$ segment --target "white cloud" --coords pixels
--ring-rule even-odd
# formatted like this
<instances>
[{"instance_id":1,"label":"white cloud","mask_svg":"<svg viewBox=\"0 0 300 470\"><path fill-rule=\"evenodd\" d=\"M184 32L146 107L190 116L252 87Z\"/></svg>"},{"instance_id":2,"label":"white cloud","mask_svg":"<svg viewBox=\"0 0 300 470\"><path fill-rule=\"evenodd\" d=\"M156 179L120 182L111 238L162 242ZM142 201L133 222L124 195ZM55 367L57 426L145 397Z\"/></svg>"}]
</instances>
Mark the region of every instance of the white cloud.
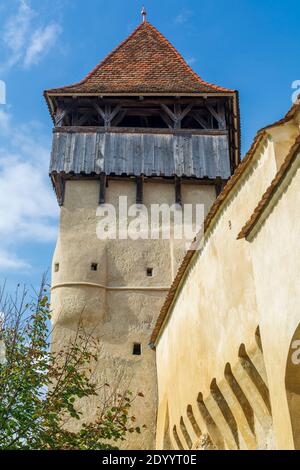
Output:
<instances>
[{"instance_id":1,"label":"white cloud","mask_svg":"<svg viewBox=\"0 0 300 470\"><path fill-rule=\"evenodd\" d=\"M188 9L184 9L174 18L174 22L179 25L186 23L188 21L190 17L193 13L192 11Z\"/></svg>"},{"instance_id":2,"label":"white cloud","mask_svg":"<svg viewBox=\"0 0 300 470\"><path fill-rule=\"evenodd\" d=\"M54 24L50 24L44 28L39 28L33 35L30 43L25 55L24 66L27 68L38 63L47 52L51 48L55 45L57 38L61 32L61 28L58 24L52 23Z\"/></svg>"},{"instance_id":3,"label":"white cloud","mask_svg":"<svg viewBox=\"0 0 300 470\"><path fill-rule=\"evenodd\" d=\"M28 267L27 261L19 258L15 253L19 245L25 242L49 242L55 240L57 231L56 227L58 212L57 204L48 178L49 144L48 140L40 137L41 130L38 124L32 123L25 126L19 126L13 123L13 117L3 109L0 113L0 235L1 239L0 260L0 269L19 269Z\"/></svg>"},{"instance_id":4,"label":"white cloud","mask_svg":"<svg viewBox=\"0 0 300 470\"><path fill-rule=\"evenodd\" d=\"M0 131L7 133L9 129L10 124L10 120L11 118L9 113L0 108Z\"/></svg>"},{"instance_id":5,"label":"white cloud","mask_svg":"<svg viewBox=\"0 0 300 470\"><path fill-rule=\"evenodd\" d=\"M14 53L9 61L12 65L19 60L24 44L25 44L32 20L34 16L34 12L26 2L25 0L20 0L18 9L16 13L9 18L6 22L4 26L3 35L3 40L6 46Z\"/></svg>"},{"instance_id":6,"label":"white cloud","mask_svg":"<svg viewBox=\"0 0 300 470\"><path fill-rule=\"evenodd\" d=\"M22 270L30 268L30 264L27 263L22 260L17 258L16 255L11 253L11 252L0 249L0 269L4 269L17 270L23 269Z\"/></svg>"},{"instance_id":7,"label":"white cloud","mask_svg":"<svg viewBox=\"0 0 300 470\"><path fill-rule=\"evenodd\" d=\"M6 104L6 83L4 81L0 80L0 105L2 105Z\"/></svg>"},{"instance_id":8,"label":"white cloud","mask_svg":"<svg viewBox=\"0 0 300 470\"><path fill-rule=\"evenodd\" d=\"M190 57L186 59L187 64L191 66L198 60L194 57Z\"/></svg>"},{"instance_id":9,"label":"white cloud","mask_svg":"<svg viewBox=\"0 0 300 470\"><path fill-rule=\"evenodd\" d=\"M62 30L59 24L53 22L42 25L37 11L34 11L27 0L18 0L18 8L15 14L8 18L5 23L2 32L2 42L8 53L8 58L0 66L0 70L5 71L18 64L26 68L37 64L49 51L55 44L58 37Z\"/></svg>"}]
</instances>

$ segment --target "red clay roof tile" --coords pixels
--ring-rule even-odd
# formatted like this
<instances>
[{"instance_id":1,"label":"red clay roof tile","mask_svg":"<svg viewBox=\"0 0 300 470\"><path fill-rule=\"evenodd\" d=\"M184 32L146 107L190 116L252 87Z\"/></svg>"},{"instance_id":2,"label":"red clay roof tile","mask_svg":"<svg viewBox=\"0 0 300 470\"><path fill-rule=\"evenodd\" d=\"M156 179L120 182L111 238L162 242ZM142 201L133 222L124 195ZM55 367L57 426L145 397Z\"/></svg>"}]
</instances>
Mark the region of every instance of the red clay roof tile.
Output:
<instances>
[{"instance_id":1,"label":"red clay roof tile","mask_svg":"<svg viewBox=\"0 0 300 470\"><path fill-rule=\"evenodd\" d=\"M79 94L84 93L175 93L230 93L234 91L204 82L191 68L173 46L148 21L138 26L134 32L105 58L90 74L79 83L46 91L46 93L64 94L69 93Z\"/></svg>"}]
</instances>

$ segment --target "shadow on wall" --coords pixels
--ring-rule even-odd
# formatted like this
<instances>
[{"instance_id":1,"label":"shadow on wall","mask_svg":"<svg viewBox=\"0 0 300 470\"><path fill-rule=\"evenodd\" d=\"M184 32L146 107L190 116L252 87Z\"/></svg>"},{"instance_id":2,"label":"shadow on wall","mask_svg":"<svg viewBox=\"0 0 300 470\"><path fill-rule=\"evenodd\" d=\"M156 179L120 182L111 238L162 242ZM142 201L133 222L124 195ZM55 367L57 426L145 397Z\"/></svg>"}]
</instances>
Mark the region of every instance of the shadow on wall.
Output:
<instances>
[{"instance_id":1,"label":"shadow on wall","mask_svg":"<svg viewBox=\"0 0 300 470\"><path fill-rule=\"evenodd\" d=\"M242 449L249 450L273 448L273 431L271 406L259 327L255 333L255 346L248 350L244 344L240 346L237 358L237 363L233 365L226 363L224 371L224 379L217 383L216 379L211 380L210 395L205 399L200 391L196 403L187 405L186 415L180 417L179 422L173 425L171 439L176 449L212 450L221 449L237 450ZM300 409L300 372L298 372L298 378L294 385L292 400L296 408ZM165 450L170 449L170 442L165 439ZM298 424L297 435L300 442L300 418ZM168 428L165 432L169 433L169 415L167 411L167 418Z\"/></svg>"}]
</instances>

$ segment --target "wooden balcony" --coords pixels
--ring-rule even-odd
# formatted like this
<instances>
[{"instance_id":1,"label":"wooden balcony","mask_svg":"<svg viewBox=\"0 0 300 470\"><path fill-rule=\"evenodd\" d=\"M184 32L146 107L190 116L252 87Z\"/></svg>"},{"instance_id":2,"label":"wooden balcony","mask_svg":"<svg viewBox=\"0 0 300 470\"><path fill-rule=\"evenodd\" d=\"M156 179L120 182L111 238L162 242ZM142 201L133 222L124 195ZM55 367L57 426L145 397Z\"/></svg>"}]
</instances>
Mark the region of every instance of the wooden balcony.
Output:
<instances>
[{"instance_id":1,"label":"wooden balcony","mask_svg":"<svg viewBox=\"0 0 300 470\"><path fill-rule=\"evenodd\" d=\"M120 176L124 175L135 176L144 175L148 177L154 176L169 177L176 176L180 177L205 178L213 179L218 178L227 179L231 176L228 136L228 132L224 130L188 130L150 129L114 128L106 129L99 127L62 127L54 129L53 142L50 169L50 173L84 175L102 174Z\"/></svg>"}]
</instances>

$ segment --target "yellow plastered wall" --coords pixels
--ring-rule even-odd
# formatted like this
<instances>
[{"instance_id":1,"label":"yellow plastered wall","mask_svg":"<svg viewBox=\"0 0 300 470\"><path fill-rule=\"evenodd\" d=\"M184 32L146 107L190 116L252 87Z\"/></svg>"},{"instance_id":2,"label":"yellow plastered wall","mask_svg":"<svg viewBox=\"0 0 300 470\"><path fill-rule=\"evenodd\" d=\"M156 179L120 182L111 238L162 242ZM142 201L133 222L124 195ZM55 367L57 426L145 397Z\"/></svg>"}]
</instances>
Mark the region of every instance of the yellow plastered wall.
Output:
<instances>
[{"instance_id":1,"label":"yellow plastered wall","mask_svg":"<svg viewBox=\"0 0 300 470\"><path fill-rule=\"evenodd\" d=\"M209 437L223 448L290 448L291 436L289 424L282 428L283 435L278 439L280 431L276 424L286 417L286 401L275 418L275 442L269 401L266 390L270 381L271 406L279 408L283 398L284 369L292 332L300 318L300 312L294 311L292 324L287 326L289 316L281 303L292 288L285 286L280 271L280 247L283 242L286 248L282 253L291 265L298 237L288 242L289 231L294 228L296 196L292 191L285 204L290 206L283 219L278 212L277 222L272 223L272 234L265 229L266 234L252 244L245 240L237 240L237 236L272 181L290 146L285 144L278 148L279 136L274 129L258 148L249 166L233 190L209 230L203 247L193 260L187 275L181 285L168 318L157 342L157 364L159 399L156 446L161 449L166 441L165 422L168 415L170 438L174 447L189 448L191 445L200 448L199 433L187 408L191 407L202 437ZM254 408L253 431L249 416L245 416L224 375L226 365L230 365L234 377L247 396L246 401ZM278 129L278 133L285 136L285 142L294 142L296 125ZM260 325L268 375L266 372L262 354L258 346L257 329ZM274 357L282 356L276 367L278 373L270 378L273 372L272 350L276 349L281 344ZM287 268L288 279L295 279L298 266ZM249 382L248 362L254 367L254 375ZM276 230L282 230L282 237L273 242ZM198 405L200 393L203 398L206 411ZM280 280L285 292L283 299L279 292ZM253 380L257 380L260 393L253 386ZM282 388L277 399L276 386ZM265 308L270 296L274 300ZM221 391L213 391L216 383ZM248 360L242 358L244 349ZM277 327L277 335L270 334ZM286 229L282 227L282 221L286 222ZM278 258L273 267L272 260ZM274 316L277 310L278 315L275 321ZM270 284L268 279L274 275ZM263 343L268 336L268 343ZM293 292L294 300L297 292Z\"/></svg>"}]
</instances>

